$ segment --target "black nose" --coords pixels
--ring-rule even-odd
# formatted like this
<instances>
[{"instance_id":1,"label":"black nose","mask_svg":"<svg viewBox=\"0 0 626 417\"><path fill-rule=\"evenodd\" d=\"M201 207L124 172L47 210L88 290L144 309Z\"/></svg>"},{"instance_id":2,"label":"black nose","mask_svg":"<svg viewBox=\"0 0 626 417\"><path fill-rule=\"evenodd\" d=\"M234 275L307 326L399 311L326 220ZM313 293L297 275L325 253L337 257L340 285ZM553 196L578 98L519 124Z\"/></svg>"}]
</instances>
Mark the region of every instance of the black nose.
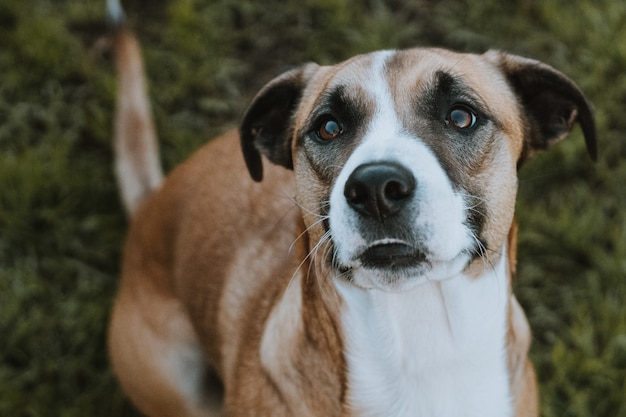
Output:
<instances>
[{"instance_id":1,"label":"black nose","mask_svg":"<svg viewBox=\"0 0 626 417\"><path fill-rule=\"evenodd\" d=\"M412 196L416 186L416 182L411 172L397 163L389 162L378 162L360 165L352 173L345 184L344 195L350 206L358 212L365 216L382 220L398 212Z\"/></svg>"}]
</instances>

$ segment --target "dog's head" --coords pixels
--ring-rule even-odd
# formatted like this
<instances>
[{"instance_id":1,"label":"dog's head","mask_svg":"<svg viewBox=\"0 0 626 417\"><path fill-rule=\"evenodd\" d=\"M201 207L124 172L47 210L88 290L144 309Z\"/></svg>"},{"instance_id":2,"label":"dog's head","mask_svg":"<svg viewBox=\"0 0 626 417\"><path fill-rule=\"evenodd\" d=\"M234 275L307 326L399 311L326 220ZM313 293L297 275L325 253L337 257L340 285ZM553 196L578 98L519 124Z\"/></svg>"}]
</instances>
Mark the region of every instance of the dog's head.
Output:
<instances>
[{"instance_id":1,"label":"dog's head","mask_svg":"<svg viewBox=\"0 0 626 417\"><path fill-rule=\"evenodd\" d=\"M544 149L566 136L577 121L581 124L590 156L596 157L595 127L590 105L574 83L553 68L539 62L491 50L484 55L459 54L437 49L416 49L404 51L385 51L359 56L330 68L309 64L282 74L265 86L252 103L242 122L241 137L244 156L253 179L262 180L261 153L274 163L295 170L297 198L314 247L326 247L324 262L342 276L359 287L387 290L403 290L425 280L440 280L471 269L476 262L501 251L512 223L517 187L517 167L539 149Z\"/></svg>"}]
</instances>

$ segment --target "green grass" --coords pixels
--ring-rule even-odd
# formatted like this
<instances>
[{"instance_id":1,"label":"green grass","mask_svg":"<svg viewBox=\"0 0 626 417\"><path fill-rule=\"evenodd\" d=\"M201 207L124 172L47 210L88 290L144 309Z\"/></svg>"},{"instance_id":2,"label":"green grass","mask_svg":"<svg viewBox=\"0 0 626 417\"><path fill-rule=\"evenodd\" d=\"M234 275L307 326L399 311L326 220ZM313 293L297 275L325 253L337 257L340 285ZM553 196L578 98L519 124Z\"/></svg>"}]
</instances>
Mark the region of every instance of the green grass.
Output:
<instances>
[{"instance_id":1,"label":"green grass","mask_svg":"<svg viewBox=\"0 0 626 417\"><path fill-rule=\"evenodd\" d=\"M132 23L143 43L164 163L168 170L216 133L236 125L245 106L257 89L281 68L307 61L334 63L357 53L383 48L434 45L472 51L499 48L541 59L564 71L579 83L595 105L599 128L600 160L593 165L585 155L583 140L578 130L566 141L531 161L521 172L518 217L521 227L517 292L534 330L533 357L541 383L542 415L549 417L626 417L626 97L626 2L615 0L588 2L566 0L532 1L392 0L388 1L324 0L289 1L193 0L152 1L128 0L125 4ZM136 416L117 387L108 365L104 346L107 317L116 284L121 246L126 226L113 179L110 136L115 84L110 57L97 45L104 31L103 0L0 0L0 416Z\"/></svg>"}]
</instances>

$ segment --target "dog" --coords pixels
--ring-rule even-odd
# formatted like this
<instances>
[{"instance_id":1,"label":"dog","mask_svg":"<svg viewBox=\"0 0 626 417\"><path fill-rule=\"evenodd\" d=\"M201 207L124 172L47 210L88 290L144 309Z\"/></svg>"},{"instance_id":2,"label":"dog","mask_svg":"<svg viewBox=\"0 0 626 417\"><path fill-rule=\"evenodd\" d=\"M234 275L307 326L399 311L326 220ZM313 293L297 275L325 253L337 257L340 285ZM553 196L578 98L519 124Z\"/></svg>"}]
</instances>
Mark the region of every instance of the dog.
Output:
<instances>
[{"instance_id":1,"label":"dog","mask_svg":"<svg viewBox=\"0 0 626 417\"><path fill-rule=\"evenodd\" d=\"M596 160L596 134L592 107L575 83L547 64L499 51L478 55L431 49L381 51L357 56L334 66L306 64L284 72L263 87L244 114L241 127L209 142L163 180L146 92L139 44L131 31L122 23L116 26L114 48L119 81L115 133L117 173L124 202L132 220L124 252L121 278L110 321L109 348L112 366L125 392L140 411L150 416L325 416L383 417L538 416L538 394L533 367L527 356L532 336L524 313L511 290L516 266L516 226L514 220L518 168L533 155L566 137L576 123L581 126L590 156Z\"/></svg>"}]
</instances>

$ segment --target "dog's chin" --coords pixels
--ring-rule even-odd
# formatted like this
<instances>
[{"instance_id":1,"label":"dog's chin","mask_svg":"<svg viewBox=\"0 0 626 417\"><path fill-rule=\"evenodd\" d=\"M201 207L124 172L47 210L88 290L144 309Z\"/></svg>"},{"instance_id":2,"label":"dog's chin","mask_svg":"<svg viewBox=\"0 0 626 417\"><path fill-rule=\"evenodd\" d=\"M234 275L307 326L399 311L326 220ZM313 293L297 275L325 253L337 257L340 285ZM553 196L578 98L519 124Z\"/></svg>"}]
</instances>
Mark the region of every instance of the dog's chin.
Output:
<instances>
[{"instance_id":1,"label":"dog's chin","mask_svg":"<svg viewBox=\"0 0 626 417\"><path fill-rule=\"evenodd\" d=\"M461 273L471 258L464 252L460 253L451 260L439 260L427 251L401 242L394 241L371 245L361 251L344 265L335 265L339 277L350 284L362 289L390 292L405 292L424 283L445 280Z\"/></svg>"},{"instance_id":2,"label":"dog's chin","mask_svg":"<svg viewBox=\"0 0 626 417\"><path fill-rule=\"evenodd\" d=\"M405 269L392 272L391 271L361 267L357 267L350 270L350 276L348 282L354 286L364 290L375 290L392 293L397 293L406 292L428 281L427 274L414 269Z\"/></svg>"}]
</instances>

